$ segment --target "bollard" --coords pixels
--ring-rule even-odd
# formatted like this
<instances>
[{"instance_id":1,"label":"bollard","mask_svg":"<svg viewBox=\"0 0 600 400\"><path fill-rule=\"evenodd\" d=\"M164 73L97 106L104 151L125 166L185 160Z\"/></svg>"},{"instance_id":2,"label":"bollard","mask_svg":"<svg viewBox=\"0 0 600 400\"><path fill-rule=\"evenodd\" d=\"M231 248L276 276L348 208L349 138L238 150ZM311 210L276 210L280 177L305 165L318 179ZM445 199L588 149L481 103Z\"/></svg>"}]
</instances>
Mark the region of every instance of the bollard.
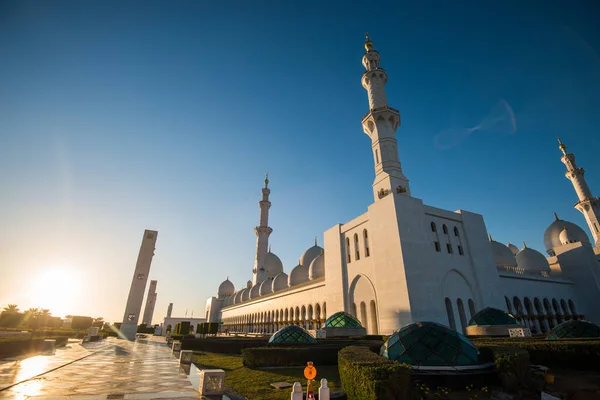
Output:
<instances>
[{"instance_id":1,"label":"bollard","mask_svg":"<svg viewBox=\"0 0 600 400\"><path fill-rule=\"evenodd\" d=\"M180 353L179 364L191 364L192 360L193 352L193 350L181 350Z\"/></svg>"},{"instance_id":2,"label":"bollard","mask_svg":"<svg viewBox=\"0 0 600 400\"><path fill-rule=\"evenodd\" d=\"M299 382L295 382L293 386L292 392L291 395L291 400L303 400L303 396L302 387L300 383Z\"/></svg>"},{"instance_id":3,"label":"bollard","mask_svg":"<svg viewBox=\"0 0 600 400\"><path fill-rule=\"evenodd\" d=\"M318 395L319 400L330 400L330 390L327 385L327 380L323 377L320 381L321 385L318 391L319 397Z\"/></svg>"}]
</instances>

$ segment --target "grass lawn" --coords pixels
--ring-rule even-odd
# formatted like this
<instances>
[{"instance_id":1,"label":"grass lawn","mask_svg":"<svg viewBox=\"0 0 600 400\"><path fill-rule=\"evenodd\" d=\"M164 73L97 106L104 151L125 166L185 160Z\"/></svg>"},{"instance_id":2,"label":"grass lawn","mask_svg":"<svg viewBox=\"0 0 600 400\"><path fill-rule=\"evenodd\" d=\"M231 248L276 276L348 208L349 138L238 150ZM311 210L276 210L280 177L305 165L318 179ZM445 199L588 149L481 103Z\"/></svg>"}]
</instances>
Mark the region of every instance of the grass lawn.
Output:
<instances>
[{"instance_id":1,"label":"grass lawn","mask_svg":"<svg viewBox=\"0 0 600 400\"><path fill-rule=\"evenodd\" d=\"M291 389L277 389L270 386L271 383L285 381L290 383L301 382L306 390L306 380L303 375L304 368L281 368L265 370L252 369L242 366L242 356L201 352L194 352L193 361L199 368L216 369L222 369L226 372L225 379L225 384L233 388L241 394L250 399L273 400L281 400L290 398ZM316 365L317 373L315 389L318 389L320 379L326 378L332 391L340 390L340 381L337 366L320 366ZM311 389L315 388L311 384Z\"/></svg>"}]
</instances>

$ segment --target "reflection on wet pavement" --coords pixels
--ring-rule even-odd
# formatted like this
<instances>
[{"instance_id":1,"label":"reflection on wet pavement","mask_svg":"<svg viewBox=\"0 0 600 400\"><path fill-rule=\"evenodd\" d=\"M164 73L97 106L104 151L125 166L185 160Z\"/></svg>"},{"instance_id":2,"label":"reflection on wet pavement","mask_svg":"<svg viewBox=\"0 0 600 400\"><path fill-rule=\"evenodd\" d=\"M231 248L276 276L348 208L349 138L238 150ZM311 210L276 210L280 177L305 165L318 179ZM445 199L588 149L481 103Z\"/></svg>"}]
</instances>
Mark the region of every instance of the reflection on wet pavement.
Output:
<instances>
[{"instance_id":1,"label":"reflection on wet pavement","mask_svg":"<svg viewBox=\"0 0 600 400\"><path fill-rule=\"evenodd\" d=\"M41 355L23 359L6 360L0 361L0 398L25 399L32 397L36 399L49 399L58 396L87 395L104 395L99 398L126 398L138 393L137 398L143 393L152 394L153 398L173 395L179 398L197 398L197 394L185 373L179 368L178 361L164 343L164 338L157 337L141 342L129 342L114 338L84 346L77 344L71 344L70 348L57 350L55 355Z\"/></svg>"}]
</instances>

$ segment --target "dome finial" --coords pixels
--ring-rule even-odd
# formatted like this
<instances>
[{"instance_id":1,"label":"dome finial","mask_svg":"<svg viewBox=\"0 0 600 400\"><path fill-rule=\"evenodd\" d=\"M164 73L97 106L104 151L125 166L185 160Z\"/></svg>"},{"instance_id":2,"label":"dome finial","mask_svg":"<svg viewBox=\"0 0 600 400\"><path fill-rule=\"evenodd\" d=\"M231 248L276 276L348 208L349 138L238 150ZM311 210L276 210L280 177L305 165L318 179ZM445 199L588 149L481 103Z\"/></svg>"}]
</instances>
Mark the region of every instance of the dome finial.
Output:
<instances>
[{"instance_id":1,"label":"dome finial","mask_svg":"<svg viewBox=\"0 0 600 400\"><path fill-rule=\"evenodd\" d=\"M555 220L558 221L560 220L556 212L554 212Z\"/></svg>"},{"instance_id":2,"label":"dome finial","mask_svg":"<svg viewBox=\"0 0 600 400\"><path fill-rule=\"evenodd\" d=\"M488 233L489 240L490 242L493 241L492 237L490 233Z\"/></svg>"},{"instance_id":3,"label":"dome finial","mask_svg":"<svg viewBox=\"0 0 600 400\"><path fill-rule=\"evenodd\" d=\"M566 154L566 145L562 142L560 138L558 138L559 145L559 149L564 153Z\"/></svg>"},{"instance_id":4,"label":"dome finial","mask_svg":"<svg viewBox=\"0 0 600 400\"><path fill-rule=\"evenodd\" d=\"M524 247L522 248L526 249L527 247L525 241L523 241L523 245Z\"/></svg>"},{"instance_id":5,"label":"dome finial","mask_svg":"<svg viewBox=\"0 0 600 400\"><path fill-rule=\"evenodd\" d=\"M317 236L315 236L314 241L314 246L317 246Z\"/></svg>"},{"instance_id":6,"label":"dome finial","mask_svg":"<svg viewBox=\"0 0 600 400\"><path fill-rule=\"evenodd\" d=\"M271 245L269 245L268 253L271 253Z\"/></svg>"},{"instance_id":7,"label":"dome finial","mask_svg":"<svg viewBox=\"0 0 600 400\"><path fill-rule=\"evenodd\" d=\"M370 39L369 34L367 31L366 33L365 50L368 51L372 50L373 44Z\"/></svg>"},{"instance_id":8,"label":"dome finial","mask_svg":"<svg viewBox=\"0 0 600 400\"><path fill-rule=\"evenodd\" d=\"M268 186L269 181L268 178L268 171L266 174L265 182L264 180L265 186L266 189Z\"/></svg>"}]
</instances>

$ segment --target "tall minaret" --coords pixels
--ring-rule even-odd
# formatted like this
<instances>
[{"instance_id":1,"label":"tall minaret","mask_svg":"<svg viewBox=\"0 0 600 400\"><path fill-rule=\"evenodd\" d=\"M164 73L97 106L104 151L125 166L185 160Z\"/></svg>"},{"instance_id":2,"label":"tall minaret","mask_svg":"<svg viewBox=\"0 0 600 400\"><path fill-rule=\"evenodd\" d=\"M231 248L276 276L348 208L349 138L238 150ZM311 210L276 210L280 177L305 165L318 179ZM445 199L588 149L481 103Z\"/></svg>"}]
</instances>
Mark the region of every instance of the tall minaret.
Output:
<instances>
[{"instance_id":1,"label":"tall minaret","mask_svg":"<svg viewBox=\"0 0 600 400\"><path fill-rule=\"evenodd\" d=\"M362 63L366 70L362 77L362 85L367 90L370 110L368 114L362 119L363 131L371 138L373 152L375 172L375 179L373 185L373 190L375 201L380 199L391 193L410 196L409 182L402 172L401 166L398 156L397 142L395 137L396 131L400 124L400 116L399 111L388 106L384 86L387 81L387 72L380 67L380 54L374 49L367 32L365 47L366 51L362 59Z\"/></svg>"},{"instance_id":2,"label":"tall minaret","mask_svg":"<svg viewBox=\"0 0 600 400\"><path fill-rule=\"evenodd\" d=\"M599 220L600 212L600 198L593 197L588 185L584 177L584 169L576 165L575 160L575 156L571 153L567 153L566 149L566 145L562 143L559 138L559 147L563 154L561 160L567 168L566 177L571 181L573 185L579 200L574 207L582 213L586 219L588 225L594 239L595 246L600 246L600 224Z\"/></svg>"},{"instance_id":3,"label":"tall minaret","mask_svg":"<svg viewBox=\"0 0 600 400\"><path fill-rule=\"evenodd\" d=\"M146 326L146 327L150 327L152 324L153 315L157 298L156 288L157 286L157 280L151 280L148 292L142 320L142 324Z\"/></svg>"},{"instance_id":4,"label":"tall minaret","mask_svg":"<svg viewBox=\"0 0 600 400\"><path fill-rule=\"evenodd\" d=\"M267 272L264 266L264 262L268 249L268 239L273 230L268 225L268 215L271 204L269 200L270 189L268 187L268 172L264 181L265 185L262 191L262 199L259 203L260 211L260 223L254 230L257 237L256 248L256 253L253 272L253 286L262 282L267 278Z\"/></svg>"}]
</instances>

